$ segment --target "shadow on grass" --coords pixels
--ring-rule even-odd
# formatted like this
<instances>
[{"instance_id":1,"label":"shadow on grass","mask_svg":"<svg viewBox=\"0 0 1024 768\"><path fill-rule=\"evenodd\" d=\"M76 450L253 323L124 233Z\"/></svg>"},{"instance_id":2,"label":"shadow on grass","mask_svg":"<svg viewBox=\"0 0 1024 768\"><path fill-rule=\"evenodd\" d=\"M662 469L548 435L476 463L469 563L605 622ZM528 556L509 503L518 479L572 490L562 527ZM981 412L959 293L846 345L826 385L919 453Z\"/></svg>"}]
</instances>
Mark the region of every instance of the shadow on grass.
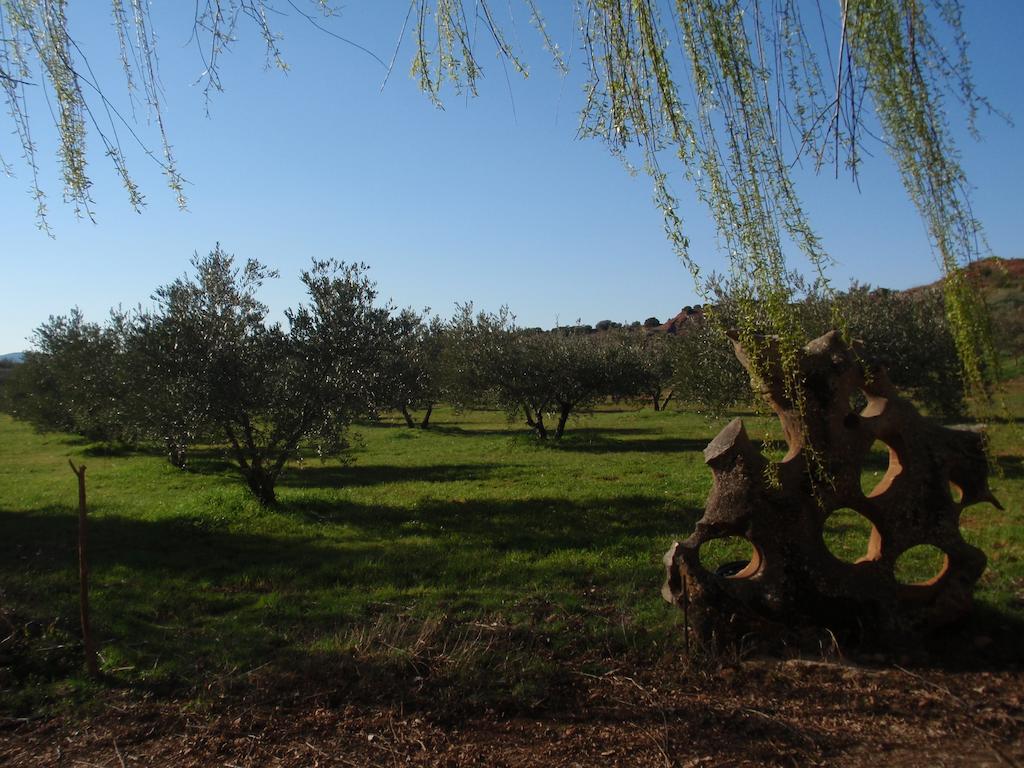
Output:
<instances>
[{"instance_id":1,"label":"shadow on grass","mask_svg":"<svg viewBox=\"0 0 1024 768\"><path fill-rule=\"evenodd\" d=\"M1004 455L996 456L996 465L1006 479L1019 479L1024 477L1024 459L1016 455Z\"/></svg>"},{"instance_id":2,"label":"shadow on grass","mask_svg":"<svg viewBox=\"0 0 1024 768\"><path fill-rule=\"evenodd\" d=\"M553 551L576 548L588 550L615 545L625 537L670 537L690 532L703 511L695 508L679 510L658 497L632 496L597 500L587 506L556 497L508 501L502 500L475 499L462 502L447 500L425 500L413 508L362 505L315 499L299 499L282 504L281 513L296 515L309 522L341 525L358 529L363 535L396 543L407 537L457 537L471 545L499 551L518 550L542 556Z\"/></svg>"},{"instance_id":3,"label":"shadow on grass","mask_svg":"<svg viewBox=\"0 0 1024 768\"><path fill-rule=\"evenodd\" d=\"M298 503L258 519L262 532L241 532L196 516L150 521L99 513L90 522L90 555L93 577L93 623L112 682L164 694L249 686L249 671L265 668L276 677L311 669L317 682L351 699L393 697L416 687L430 700L507 708L529 707L566 681L566 664L591 652L655 657L659 639L619 605L614 590L630 582L655 598L662 575L650 551L651 565L638 565L636 539L665 537L690 530L700 510L673 511L657 498L604 499L588 507L562 500L433 502L410 509ZM37 696L12 696L0 709L14 712L54 701L63 685L81 673L76 624L75 516L64 509L42 508L25 514L0 510L0 580L5 595L0 617L12 628L14 641L0 650L0 679L6 691L37 690ZM941 638L934 663L955 668L1005 668L1021 662L1021 620L981 607L976 623ZM506 618L499 637L479 628L497 610ZM295 526L288 514L321 521L318 526ZM992 641L982 649L974 642L980 632ZM629 640L621 639L631 621Z\"/></svg>"},{"instance_id":4,"label":"shadow on grass","mask_svg":"<svg viewBox=\"0 0 1024 768\"><path fill-rule=\"evenodd\" d=\"M1024 645L1020 642L1024 632L1024 620L1021 616L1001 611L986 603L976 603L969 616L956 625L935 633L928 639L925 646L929 654L928 666L949 671L961 671L1019 669L1024 663Z\"/></svg>"},{"instance_id":5,"label":"shadow on grass","mask_svg":"<svg viewBox=\"0 0 1024 768\"><path fill-rule=\"evenodd\" d=\"M223 517L195 515L146 520L96 511L89 521L89 552L93 589L93 622L106 667L119 681L158 692L196 690L213 678L259 667L267 662L291 665L310 655L317 644L373 625L379 618L416 614L418 622L455 611L462 628L496 610L514 615L521 600L543 595L571 614L595 589L642 583L655 600L662 573L656 563L661 547L651 547L650 565L638 565L636 537L670 540L693 526L697 510L671 511L660 498L605 499L586 506L555 498L524 501L476 501L464 504L438 500L406 508L323 503L301 499L247 521L244 532ZM6 689L58 687L81 674L77 635L76 516L64 508L47 507L21 513L0 509L0 618L16 629L14 644L0 649L0 686ZM555 667L529 671L530 645L514 650L523 665L531 697L543 690L542 676L560 674ZM14 698L0 709L34 706L58 694ZM619 637L621 625L580 631L579 642L595 632ZM403 664L405 686L417 674ZM483 679L481 669L470 673L474 687ZM536 630L546 636L557 631L546 625ZM509 692L496 683L495 695ZM580 621L594 618L584 609Z\"/></svg>"},{"instance_id":6,"label":"shadow on grass","mask_svg":"<svg viewBox=\"0 0 1024 768\"><path fill-rule=\"evenodd\" d=\"M436 421L431 423L426 429L419 426L410 427L403 422L399 423L386 423L380 422L368 423L360 425L362 429L378 429L392 431L411 436L435 434L465 436L506 436L515 434L518 429L518 424L513 422L504 428L485 427L477 428L457 426L455 422Z\"/></svg>"},{"instance_id":7,"label":"shadow on grass","mask_svg":"<svg viewBox=\"0 0 1024 768\"><path fill-rule=\"evenodd\" d=\"M484 480L503 467L496 464L444 464L420 466L371 465L357 464L343 466L311 463L299 468L291 468L281 476L278 485L282 488L330 488L368 486L383 483L418 482L439 483Z\"/></svg>"},{"instance_id":8,"label":"shadow on grass","mask_svg":"<svg viewBox=\"0 0 1024 768\"><path fill-rule=\"evenodd\" d=\"M154 445L130 445L118 443L106 443L83 440L78 444L86 446L82 449L81 454L86 457L114 458L138 455L145 456L166 456L166 451Z\"/></svg>"},{"instance_id":9,"label":"shadow on grass","mask_svg":"<svg viewBox=\"0 0 1024 768\"><path fill-rule=\"evenodd\" d=\"M513 437L518 436L534 437L532 431L523 423L516 421L510 423L506 429L477 429L442 423L430 427L427 431L432 433L457 436L477 436L484 435ZM625 427L602 427L598 428L574 427L570 424L566 429L564 440L574 436L603 435L610 435L621 436L654 434L658 430L647 428ZM549 440L549 443L555 444L559 441Z\"/></svg>"},{"instance_id":10,"label":"shadow on grass","mask_svg":"<svg viewBox=\"0 0 1024 768\"><path fill-rule=\"evenodd\" d=\"M562 440L549 440L550 446L559 450L586 453L676 453L702 451L709 444L707 439L676 438L618 439L607 435L612 430L600 429L579 429L566 432ZM634 433L650 432L650 430L638 430ZM619 434L630 434L626 432Z\"/></svg>"}]
</instances>

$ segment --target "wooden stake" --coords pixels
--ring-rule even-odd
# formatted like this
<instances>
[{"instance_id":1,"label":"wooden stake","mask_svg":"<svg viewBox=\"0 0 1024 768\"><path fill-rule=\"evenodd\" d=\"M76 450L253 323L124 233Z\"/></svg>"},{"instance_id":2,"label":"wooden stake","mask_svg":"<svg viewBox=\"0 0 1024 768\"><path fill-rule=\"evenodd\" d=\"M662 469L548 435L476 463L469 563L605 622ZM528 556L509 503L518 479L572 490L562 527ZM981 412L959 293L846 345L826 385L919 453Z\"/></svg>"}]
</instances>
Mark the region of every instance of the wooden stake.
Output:
<instances>
[{"instance_id":1,"label":"wooden stake","mask_svg":"<svg viewBox=\"0 0 1024 768\"><path fill-rule=\"evenodd\" d=\"M84 648L86 669L89 676L95 679L99 677L99 671L95 646L90 626L88 591L87 528L86 486L85 481L86 465L80 465L77 469L70 458L68 462L78 481L79 516L78 541L80 592L80 615Z\"/></svg>"},{"instance_id":2,"label":"wooden stake","mask_svg":"<svg viewBox=\"0 0 1024 768\"><path fill-rule=\"evenodd\" d=\"M683 602L684 626L684 639L685 653L688 660L691 658L690 649L690 635L689 612L689 592L687 575L683 574L682 578L683 584Z\"/></svg>"}]
</instances>

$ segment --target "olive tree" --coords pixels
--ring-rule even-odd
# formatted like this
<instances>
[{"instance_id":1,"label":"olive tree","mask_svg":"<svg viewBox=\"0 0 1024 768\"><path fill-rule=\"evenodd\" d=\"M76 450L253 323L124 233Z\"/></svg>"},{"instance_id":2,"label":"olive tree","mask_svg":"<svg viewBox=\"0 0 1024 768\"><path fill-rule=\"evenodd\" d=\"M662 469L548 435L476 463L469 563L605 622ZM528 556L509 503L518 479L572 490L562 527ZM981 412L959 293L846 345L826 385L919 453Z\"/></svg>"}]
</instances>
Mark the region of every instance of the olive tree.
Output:
<instances>
[{"instance_id":1,"label":"olive tree","mask_svg":"<svg viewBox=\"0 0 1024 768\"><path fill-rule=\"evenodd\" d=\"M540 439L547 439L550 434L556 440L563 436L570 416L608 394L615 384L616 345L598 337L566 332L556 328L549 332L517 334L513 355L518 369L507 383L502 384L507 409L511 414L518 407L528 425ZM554 430L545 420L546 416L554 419Z\"/></svg>"},{"instance_id":2,"label":"olive tree","mask_svg":"<svg viewBox=\"0 0 1024 768\"><path fill-rule=\"evenodd\" d=\"M931 287L905 292L854 284L849 290L830 298L813 293L801 302L800 308L807 334L814 337L834 326L834 315L842 315L848 336L864 342L865 353L885 367L892 382L923 404L932 414L950 418L962 417L966 410L964 380L957 373L959 361L941 290Z\"/></svg>"},{"instance_id":3,"label":"olive tree","mask_svg":"<svg viewBox=\"0 0 1024 768\"><path fill-rule=\"evenodd\" d=\"M445 331L443 321L437 316L427 319L410 309L405 309L392 319L392 340L384 352L384 382L387 389L386 401L388 406L400 412L408 427L428 428L435 405L445 397L446 388L445 373ZM414 418L414 411L422 411L422 415L418 420Z\"/></svg>"},{"instance_id":4,"label":"olive tree","mask_svg":"<svg viewBox=\"0 0 1024 768\"><path fill-rule=\"evenodd\" d=\"M7 406L11 413L41 429L73 432L93 440L133 442L137 436L136 423L131 414L130 377L125 353L126 317L122 312L112 312L109 322L104 325L86 321L80 310L74 307L67 315L52 316L35 330L32 339L34 349L26 353L24 362L12 371L7 386Z\"/></svg>"},{"instance_id":5,"label":"olive tree","mask_svg":"<svg viewBox=\"0 0 1024 768\"><path fill-rule=\"evenodd\" d=\"M489 351L501 355L490 361L488 368L492 377L489 389L498 405L504 409L511 419L521 418L539 439L560 439L565 432L569 418L581 409L593 404L620 385L623 358L616 340L556 328L550 331L511 329L500 343L491 343Z\"/></svg>"},{"instance_id":6,"label":"olive tree","mask_svg":"<svg viewBox=\"0 0 1024 768\"><path fill-rule=\"evenodd\" d=\"M318 260L301 276L308 295L307 303L286 312L287 328L267 322L267 307L258 299L258 289L273 273L253 259L236 268L234 258L217 248L207 256L193 260L195 277L185 276L158 290L156 320L151 327L160 330L156 345L182 344L194 362L186 368L184 383L171 378L168 385L193 393L202 402L194 412L197 429L209 432L224 444L253 494L263 505L276 503L276 482L289 460L295 457L302 442L310 439L322 454L336 453L344 447L344 430L354 417L375 411L382 391L382 353L389 335L389 308L375 306L376 290L364 275L365 267ZM172 355L166 348L157 354Z\"/></svg>"},{"instance_id":7,"label":"olive tree","mask_svg":"<svg viewBox=\"0 0 1024 768\"><path fill-rule=\"evenodd\" d=\"M944 294L952 335L969 383L978 388L997 365L984 308L962 269L979 254L982 238L949 122L949 103L959 104L973 134L978 113L994 111L974 85L962 19L966 0L860 0L839 3L838 13L798 0L579 0L571 45L579 45L586 78L579 131L648 173L670 243L703 288L672 182L677 178L692 184L714 219L731 268L751 298L740 303L739 327L745 341L764 329L778 337L791 386L796 384L795 351L805 340L792 308L799 290L791 279L794 253L815 274L824 274L830 260L801 202L793 174L796 166L848 168L854 179L872 136L892 155L907 194L919 212L946 277ZM70 26L66 0L4 0L0 5L0 86L29 171L41 221L45 226L45 210L27 89L43 86L59 137L57 145L65 199L89 214L91 179L85 160L88 135L97 135L133 206L140 207L144 197L132 177L117 128L124 119L95 81ZM484 73L482 46L491 46L503 65L526 76L527 66L493 0L477 0L471 13L460 0L412 0L406 19L415 18L411 74L439 107L446 85L474 94ZM272 21L290 8L319 26L313 13L332 14L331 4L317 0L277 3L272 0L207 0L196 5L187 25L201 61L204 92L219 90L219 61L246 20L266 45L268 60L283 69L287 67ZM120 57L129 89L138 88L148 104L163 152L146 151L164 170L169 185L184 206L183 186L164 124L154 23L145 0L116 0L112 6L111 56ZM522 7L559 70L567 65L534 0L522 0ZM474 34L481 19L489 34Z\"/></svg>"},{"instance_id":8,"label":"olive tree","mask_svg":"<svg viewBox=\"0 0 1024 768\"><path fill-rule=\"evenodd\" d=\"M672 348L673 375L672 380L673 391L677 402L713 414L721 413L751 397L750 379L734 354L732 344L709 321L703 320L689 324L676 335Z\"/></svg>"},{"instance_id":9,"label":"olive tree","mask_svg":"<svg viewBox=\"0 0 1024 768\"><path fill-rule=\"evenodd\" d=\"M621 386L614 394L627 396L640 395L649 401L655 411L662 411L674 396L674 368L676 336L658 332L631 331L619 334L622 353L629 359L619 364Z\"/></svg>"},{"instance_id":10,"label":"olive tree","mask_svg":"<svg viewBox=\"0 0 1024 768\"><path fill-rule=\"evenodd\" d=\"M476 311L472 302L456 305L456 312L443 328L446 341L442 349L442 374L447 384L447 397L456 408L490 407L501 399L500 390L501 382L508 382L518 367L512 357L515 335L519 332L515 325L515 319L507 307L502 307L496 312Z\"/></svg>"},{"instance_id":11,"label":"olive tree","mask_svg":"<svg viewBox=\"0 0 1024 768\"><path fill-rule=\"evenodd\" d=\"M170 295L170 286L158 289L154 297L159 308L155 311L138 311L132 319L126 343L127 366L133 383L128 392L132 402L131 412L141 437L162 444L169 462L174 466L184 470L190 448L199 441L216 442L208 415L210 399L207 395L203 340L196 322L183 322L182 313L169 312L174 302L184 302L183 297Z\"/></svg>"}]
</instances>

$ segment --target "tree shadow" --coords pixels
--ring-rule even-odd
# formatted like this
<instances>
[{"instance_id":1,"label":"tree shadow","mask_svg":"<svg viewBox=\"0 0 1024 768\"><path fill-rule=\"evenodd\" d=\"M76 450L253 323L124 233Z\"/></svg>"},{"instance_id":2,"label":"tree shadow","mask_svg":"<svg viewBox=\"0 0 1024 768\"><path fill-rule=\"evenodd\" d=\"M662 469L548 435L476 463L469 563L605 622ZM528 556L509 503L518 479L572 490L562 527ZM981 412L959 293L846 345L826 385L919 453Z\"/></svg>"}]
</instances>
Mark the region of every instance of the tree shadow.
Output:
<instances>
[{"instance_id":1,"label":"tree shadow","mask_svg":"<svg viewBox=\"0 0 1024 768\"><path fill-rule=\"evenodd\" d=\"M439 434L458 436L478 436L483 435L517 437L522 436L528 436L532 437L533 433L525 424L516 421L510 423L506 429L478 429L462 427L455 424L439 423L430 427L427 431ZM621 436L654 434L659 431L651 428L625 427L602 427L598 428L584 427L575 427L570 424L566 429L564 440L569 437L611 434ZM549 440L553 444L559 441ZM552 431L554 425L550 425Z\"/></svg>"},{"instance_id":2,"label":"tree shadow","mask_svg":"<svg viewBox=\"0 0 1024 768\"><path fill-rule=\"evenodd\" d=\"M420 432L426 434L437 434L449 436L466 436L470 437L485 436L505 436L509 437L517 435L521 431L516 423L511 423L505 428L471 428L461 427L452 423L438 422L431 424L425 431L418 428L414 430L404 426L409 432Z\"/></svg>"},{"instance_id":3,"label":"tree shadow","mask_svg":"<svg viewBox=\"0 0 1024 768\"><path fill-rule=\"evenodd\" d=\"M86 457L111 458L139 455L146 456L165 456L167 452L154 445L141 444L133 445L118 443L95 442L83 439L83 442L78 444L87 446L81 450L81 454Z\"/></svg>"},{"instance_id":4,"label":"tree shadow","mask_svg":"<svg viewBox=\"0 0 1024 768\"><path fill-rule=\"evenodd\" d=\"M667 548L673 534L692 529L698 510L671 511L659 498L601 499L588 506L554 498L525 501L483 500L463 504L440 499L408 508L306 500L301 498L245 522L245 530L231 519L202 513L151 520L93 511L89 521L89 553L93 590L93 623L107 667L118 679L159 692L180 691L231 672L308 656L316 643L370 625L379 618L414 610L428 616L467 600L470 620L479 620L482 609L473 605L476 598L512 606L525 597L542 593L571 605L594 583L646 583L655 597L662 573L656 562L662 547L652 547L648 564L618 556L623 541L661 538ZM0 677L16 688L75 678L80 670L77 624L76 515L58 506L17 513L0 507L0 583L3 587L5 623L18 625L17 641L0 654ZM608 566L595 565L588 551L608 550Z\"/></svg>"},{"instance_id":5,"label":"tree shadow","mask_svg":"<svg viewBox=\"0 0 1024 768\"><path fill-rule=\"evenodd\" d=\"M1008 454L1003 454L995 457L996 466L1006 479L1015 480L1024 477L1024 459L1020 456Z\"/></svg>"},{"instance_id":6,"label":"tree shadow","mask_svg":"<svg viewBox=\"0 0 1024 768\"><path fill-rule=\"evenodd\" d=\"M678 438L618 439L608 436L609 430L581 430L567 431L561 440L550 442L551 447L559 450L584 453L676 453L702 451L709 444L707 439ZM635 430L635 434L649 433L653 430ZM628 430L618 434L631 434Z\"/></svg>"},{"instance_id":7,"label":"tree shadow","mask_svg":"<svg viewBox=\"0 0 1024 768\"><path fill-rule=\"evenodd\" d=\"M1000 670L1018 668L1024 663L1024 647L1020 640L1024 633L1024 618L1018 614L1002 611L989 604L977 602L968 616L956 624L926 638L924 647L928 655L923 661L923 666L952 672L969 671Z\"/></svg>"},{"instance_id":8,"label":"tree shadow","mask_svg":"<svg viewBox=\"0 0 1024 768\"><path fill-rule=\"evenodd\" d=\"M230 521L196 515L146 520L100 512L90 519L93 625L112 681L162 694L213 689L231 679L246 687L248 671L266 667L279 677L298 670L341 669L345 695L371 698L415 687L435 697L492 705L516 698L525 689L532 699L568 674L549 643L560 632L573 634L566 654L586 651L606 634L622 633L617 623L585 628L611 606L589 597L596 584L601 591L632 584L656 597L662 574L653 545L647 561L621 556L643 539L670 540L691 530L701 510L672 508L660 498L637 496L582 504L556 498L456 502L437 500L411 508L298 501L259 520L268 532L242 532ZM46 507L23 513L0 509L0 581L4 586L3 620L17 630L0 656L0 675L12 690L76 678L81 666L77 627L76 518L66 508ZM982 606L978 619L933 651L937 666L1002 669L1021 662L1021 620ZM467 647L456 675L447 657L431 661L422 643L435 643L439 654L455 654L487 611L474 602L484 592L514 618L518 602L544 596L538 617L510 625L494 646L487 637ZM424 622L439 612L447 615L445 632L427 637ZM292 514L316 523L315 528L281 524ZM596 566L589 552L607 551L608 567ZM973 640L981 632L993 640L980 651ZM562 631L551 625L552 615L575 629ZM29 705L13 697L0 711ZM394 627L406 628L398 646Z\"/></svg>"},{"instance_id":9,"label":"tree shadow","mask_svg":"<svg viewBox=\"0 0 1024 768\"><path fill-rule=\"evenodd\" d=\"M357 529L368 538L399 542L405 538L435 538L443 540L453 536L470 546L479 546L499 552L517 550L541 555L563 549L595 549L625 537L671 537L691 531L703 511L696 508L676 509L658 497L633 496L595 500L585 505L554 496L521 500L475 499L464 501L441 499L422 501L414 507L366 505L309 498L285 499L280 512L297 516L309 522L340 525Z\"/></svg>"},{"instance_id":10,"label":"tree shadow","mask_svg":"<svg viewBox=\"0 0 1024 768\"><path fill-rule=\"evenodd\" d=\"M489 478L496 470L507 469L509 465L501 465L490 463L475 464L446 464L406 466L361 464L341 465L315 465L305 464L300 467L292 467L279 478L278 485L283 488L318 488L361 487L387 483L416 482L441 483L464 481L479 481Z\"/></svg>"}]
</instances>

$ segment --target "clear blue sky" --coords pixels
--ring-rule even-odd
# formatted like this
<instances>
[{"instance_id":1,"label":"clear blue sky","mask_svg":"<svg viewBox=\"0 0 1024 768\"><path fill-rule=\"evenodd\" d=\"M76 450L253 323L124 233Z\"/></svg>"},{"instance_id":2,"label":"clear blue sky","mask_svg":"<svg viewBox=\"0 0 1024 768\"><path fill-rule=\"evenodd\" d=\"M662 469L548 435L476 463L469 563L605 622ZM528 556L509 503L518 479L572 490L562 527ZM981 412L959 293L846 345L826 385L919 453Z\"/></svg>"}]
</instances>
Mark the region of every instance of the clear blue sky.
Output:
<instances>
[{"instance_id":1,"label":"clear blue sky","mask_svg":"<svg viewBox=\"0 0 1024 768\"><path fill-rule=\"evenodd\" d=\"M180 168L188 180L189 211L179 212L157 169L134 147L128 160L148 199L143 214L134 214L94 140L91 167L97 224L78 220L62 205L54 139L42 101L34 123L55 240L37 231L25 171L0 181L0 353L24 349L32 329L49 316L79 305L90 319L102 320L110 306L145 303L154 288L185 272L192 253L209 251L217 241L240 257L256 257L283 275L264 294L276 316L302 299L297 273L315 256L367 262L382 294L398 303L449 315L455 302L471 300L484 309L508 304L523 325L642 320L651 315L664 319L696 300L690 276L668 248L645 176L631 177L601 145L574 139L580 96L577 81L559 79L523 15L514 30L531 66L531 78L505 80L500 63L484 55L486 76L477 100L448 95L445 112L434 108L407 75L412 50L408 37L390 81L380 93L383 70L369 56L313 29L295 15L277 20L290 73L265 70L262 47L249 27L223 65L224 93L215 95L208 119L195 80L202 67L189 41L191 4L167 3L155 5L167 122ZM897 288L928 282L939 275L919 219L904 197L896 172L880 146L862 170L859 193L847 179L801 177L814 222L837 264L831 275L840 287L851 279ZM996 256L1022 257L1024 155L1020 129L983 116L981 144L962 137L962 161L975 188L974 205ZM1012 0L967 3L966 25L980 88L999 108L1024 121L1024 89L1020 85L1024 3ZM72 2L72 25L109 95L127 111L108 6ZM351 3L327 26L390 59L408 5L398 1ZM684 193L693 252L707 270L723 268L708 215ZM542 2L555 35L568 40L569 2ZM0 151L10 162L21 154L4 115ZM140 134L156 148L156 138L140 110Z\"/></svg>"}]
</instances>

